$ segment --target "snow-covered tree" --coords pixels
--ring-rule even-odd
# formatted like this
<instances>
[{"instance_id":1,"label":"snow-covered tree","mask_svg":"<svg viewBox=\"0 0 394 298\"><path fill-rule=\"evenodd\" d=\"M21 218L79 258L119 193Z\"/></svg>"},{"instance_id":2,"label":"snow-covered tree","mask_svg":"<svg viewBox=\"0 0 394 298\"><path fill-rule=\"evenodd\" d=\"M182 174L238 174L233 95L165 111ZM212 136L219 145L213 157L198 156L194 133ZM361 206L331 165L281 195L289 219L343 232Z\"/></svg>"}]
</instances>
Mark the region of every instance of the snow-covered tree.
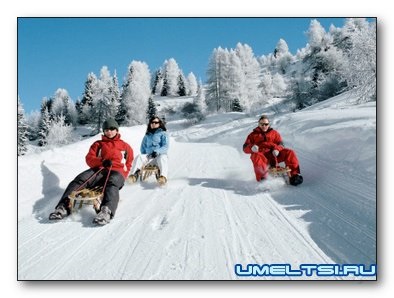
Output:
<instances>
[{"instance_id":1,"label":"snow-covered tree","mask_svg":"<svg viewBox=\"0 0 394 298\"><path fill-rule=\"evenodd\" d=\"M342 91L346 85L345 79L341 74L341 70L344 66L346 62L342 51L333 44L333 38L330 33L326 33L324 29L317 20L312 20L309 29L307 33L309 42L306 47L301 65L297 68L298 73L292 76L292 86L293 98L297 103L298 109L310 105L316 102L321 101L338 94ZM298 96L303 93L303 97Z\"/></svg>"},{"instance_id":2,"label":"snow-covered tree","mask_svg":"<svg viewBox=\"0 0 394 298\"><path fill-rule=\"evenodd\" d=\"M66 89L60 88L58 88L55 93L51 99L52 101L52 105L50 111L49 111L53 118L54 117L64 115L65 117L65 123L75 125L77 121L77 114L74 103L72 101Z\"/></svg>"},{"instance_id":3,"label":"snow-covered tree","mask_svg":"<svg viewBox=\"0 0 394 298\"><path fill-rule=\"evenodd\" d=\"M277 73L273 75L272 80L271 88L272 96L275 97L284 97L286 93L287 88L287 84L284 76L278 73Z\"/></svg>"},{"instance_id":4,"label":"snow-covered tree","mask_svg":"<svg viewBox=\"0 0 394 298\"><path fill-rule=\"evenodd\" d=\"M41 117L41 115L39 111L35 110L26 115L26 120L28 127L28 139L31 141L33 141L37 139L38 138L38 134Z\"/></svg>"},{"instance_id":5,"label":"snow-covered tree","mask_svg":"<svg viewBox=\"0 0 394 298\"><path fill-rule=\"evenodd\" d=\"M272 98L273 89L272 84L272 74L267 70L265 70L261 77L260 87L262 95L262 98L267 99Z\"/></svg>"},{"instance_id":6,"label":"snow-covered tree","mask_svg":"<svg viewBox=\"0 0 394 298\"><path fill-rule=\"evenodd\" d=\"M197 106L199 111L201 111L202 114L205 114L207 109L205 93L201 79L200 82L197 88L197 94L193 101Z\"/></svg>"},{"instance_id":7,"label":"snow-covered tree","mask_svg":"<svg viewBox=\"0 0 394 298\"><path fill-rule=\"evenodd\" d=\"M152 118L152 117L157 115L157 110L156 105L154 101L152 96L150 96L148 101L148 105L146 113L146 119L148 119Z\"/></svg>"},{"instance_id":8,"label":"snow-covered tree","mask_svg":"<svg viewBox=\"0 0 394 298\"><path fill-rule=\"evenodd\" d=\"M239 44L238 49L230 50L219 48L214 50L209 63L207 75L208 75L206 94L207 98L207 104L210 111L232 111L235 100L241 105L243 110L249 111L252 104L259 95L254 93L258 92L258 86L253 86L258 83L258 72L251 71L259 69L259 65L257 61L250 58L244 50L243 46ZM251 84L245 81L250 78ZM247 65L249 62L252 66ZM257 69L253 68L257 65Z\"/></svg>"},{"instance_id":9,"label":"snow-covered tree","mask_svg":"<svg viewBox=\"0 0 394 298\"><path fill-rule=\"evenodd\" d=\"M91 118L97 127L97 131L101 131L101 126L104 121L109 118L115 118L118 111L119 102L117 102L113 93L114 91L113 80L107 67L103 66L100 72L100 77L93 88L93 101L91 111Z\"/></svg>"},{"instance_id":10,"label":"snow-covered tree","mask_svg":"<svg viewBox=\"0 0 394 298\"><path fill-rule=\"evenodd\" d=\"M112 101L117 107L114 112L116 114L119 108L121 95L120 92L117 74L116 69L112 78L112 83L110 86L111 103Z\"/></svg>"},{"instance_id":11,"label":"snow-covered tree","mask_svg":"<svg viewBox=\"0 0 394 298\"><path fill-rule=\"evenodd\" d=\"M241 60L237 54L237 52L231 49L228 53L228 65L226 68L226 78L222 85L224 90L223 103L225 107L226 111L234 111L235 106L237 110L245 110L241 103L245 103L247 101L245 92L245 75Z\"/></svg>"},{"instance_id":12,"label":"snow-covered tree","mask_svg":"<svg viewBox=\"0 0 394 298\"><path fill-rule=\"evenodd\" d=\"M269 99L272 98L276 97L277 98L281 97L285 97L288 86L286 82L285 76L278 73L273 74L268 71L266 71L262 74L261 78L261 82L260 85L262 97L263 99L259 102L263 103Z\"/></svg>"},{"instance_id":13,"label":"snow-covered tree","mask_svg":"<svg viewBox=\"0 0 394 298\"><path fill-rule=\"evenodd\" d=\"M175 59L173 58L169 58L171 59L165 61L163 67L163 86L161 95L164 96L177 96L179 92L179 76L181 72L177 63Z\"/></svg>"},{"instance_id":14,"label":"snow-covered tree","mask_svg":"<svg viewBox=\"0 0 394 298\"><path fill-rule=\"evenodd\" d=\"M152 94L155 95L160 95L162 90L164 81L163 78L162 70L161 68L156 71L154 76L154 80L152 84L153 85L152 90Z\"/></svg>"},{"instance_id":15,"label":"snow-covered tree","mask_svg":"<svg viewBox=\"0 0 394 298\"><path fill-rule=\"evenodd\" d=\"M122 95L122 103L126 112L125 118L125 122L129 125L136 125L145 123L146 115L146 108L144 108L148 106L148 101L151 94L150 82L151 78L148 66L145 62L136 61L132 61L129 66L127 75L123 86Z\"/></svg>"},{"instance_id":16,"label":"snow-covered tree","mask_svg":"<svg viewBox=\"0 0 394 298\"><path fill-rule=\"evenodd\" d=\"M325 49L329 46L330 42L330 39L326 32L324 28L320 23L320 22L316 20L312 20L310 24L309 28L307 32L308 40L309 45L312 51L312 52L317 51L322 51L320 50Z\"/></svg>"},{"instance_id":17,"label":"snow-covered tree","mask_svg":"<svg viewBox=\"0 0 394 298\"><path fill-rule=\"evenodd\" d=\"M354 46L353 35L357 32L363 32L367 31L370 26L368 21L364 18L348 18L342 28L337 28L333 26L330 27L330 32L333 38L333 43L337 48L342 50L344 53L348 53Z\"/></svg>"},{"instance_id":18,"label":"snow-covered tree","mask_svg":"<svg viewBox=\"0 0 394 298\"><path fill-rule=\"evenodd\" d=\"M168 86L167 79L164 75L162 82L163 81L162 87L161 89L160 96L166 96L168 95L168 91L169 87Z\"/></svg>"},{"instance_id":19,"label":"snow-covered tree","mask_svg":"<svg viewBox=\"0 0 394 298\"><path fill-rule=\"evenodd\" d=\"M28 132L28 126L26 122L24 110L23 106L20 100L19 96L18 95L18 99L17 108L18 108L17 115L17 129L18 139L17 146L18 156L24 155L26 153L27 149L28 140L27 136Z\"/></svg>"},{"instance_id":20,"label":"snow-covered tree","mask_svg":"<svg viewBox=\"0 0 394 298\"><path fill-rule=\"evenodd\" d=\"M47 143L47 136L49 132L51 125L51 117L49 111L48 105L48 101L45 97L42 102L41 109L41 118L39 126L38 135L38 145L41 146L45 146Z\"/></svg>"},{"instance_id":21,"label":"snow-covered tree","mask_svg":"<svg viewBox=\"0 0 394 298\"><path fill-rule=\"evenodd\" d=\"M195 96L197 94L198 86L197 80L193 72L190 72L187 77L187 85L188 95L191 96Z\"/></svg>"},{"instance_id":22,"label":"snow-covered tree","mask_svg":"<svg viewBox=\"0 0 394 298\"><path fill-rule=\"evenodd\" d=\"M347 42L348 47L346 52L347 56L347 65L341 70L347 81L348 89L353 90L362 102L373 100L376 100L376 23L369 23L364 19L349 19L343 29L346 30Z\"/></svg>"},{"instance_id":23,"label":"snow-covered tree","mask_svg":"<svg viewBox=\"0 0 394 298\"><path fill-rule=\"evenodd\" d=\"M182 73L180 73L178 77L178 95L181 96L186 96L187 94L186 84L185 80L186 81Z\"/></svg>"},{"instance_id":24,"label":"snow-covered tree","mask_svg":"<svg viewBox=\"0 0 394 298\"><path fill-rule=\"evenodd\" d=\"M289 67L293 60L293 57L289 51L288 45L287 44L285 40L281 39L278 42L274 51L274 55L273 55L275 59L276 68L281 75L282 73L282 75L287 73Z\"/></svg>"},{"instance_id":25,"label":"snow-covered tree","mask_svg":"<svg viewBox=\"0 0 394 298\"><path fill-rule=\"evenodd\" d=\"M64 115L60 115L55 117L54 121L52 121L46 140L48 146L59 146L69 144L72 140L72 126L66 123L66 119Z\"/></svg>"},{"instance_id":26,"label":"snow-covered tree","mask_svg":"<svg viewBox=\"0 0 394 298\"><path fill-rule=\"evenodd\" d=\"M258 101L259 97L259 87L260 82L259 77L260 71L260 67L256 57L255 56L252 49L249 45L245 44L238 43L235 49L235 51L240 60L241 64L241 68L244 74L244 78L242 82L241 91L241 95L239 99L242 107L246 112L250 111L253 104Z\"/></svg>"},{"instance_id":27,"label":"snow-covered tree","mask_svg":"<svg viewBox=\"0 0 394 298\"><path fill-rule=\"evenodd\" d=\"M214 111L218 112L222 107L222 102L224 95L225 91L222 86L226 76L226 69L228 66L228 51L223 49L220 47L213 50L212 54L209 61L207 72L207 79L206 100L209 111Z\"/></svg>"},{"instance_id":28,"label":"snow-covered tree","mask_svg":"<svg viewBox=\"0 0 394 298\"><path fill-rule=\"evenodd\" d=\"M77 121L81 124L86 124L90 122L91 121L90 116L91 118L91 109L93 105L93 95L94 89L97 84L97 78L95 74L91 72L92 73L89 73L85 82L85 84L83 96L80 102L76 104L76 108L78 112L78 117L79 121Z\"/></svg>"}]
</instances>

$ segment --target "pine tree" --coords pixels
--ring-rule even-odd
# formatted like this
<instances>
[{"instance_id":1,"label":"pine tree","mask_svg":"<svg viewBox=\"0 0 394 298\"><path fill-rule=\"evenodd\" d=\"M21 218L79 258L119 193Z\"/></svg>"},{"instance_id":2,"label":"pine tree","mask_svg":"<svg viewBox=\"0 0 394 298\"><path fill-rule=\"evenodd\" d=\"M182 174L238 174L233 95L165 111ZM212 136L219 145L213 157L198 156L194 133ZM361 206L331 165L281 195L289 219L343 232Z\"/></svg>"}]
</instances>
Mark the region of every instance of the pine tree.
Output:
<instances>
[{"instance_id":1,"label":"pine tree","mask_svg":"<svg viewBox=\"0 0 394 298\"><path fill-rule=\"evenodd\" d=\"M122 124L126 122L127 112L127 108L125 100L126 96L126 92L130 83L127 78L122 85L122 91L120 96L119 103L118 111L115 117L116 121L120 124Z\"/></svg>"},{"instance_id":2,"label":"pine tree","mask_svg":"<svg viewBox=\"0 0 394 298\"><path fill-rule=\"evenodd\" d=\"M205 114L207 109L207 107L205 93L201 79L200 82L197 88L197 95L193 101L198 107L199 111L201 111L202 114Z\"/></svg>"},{"instance_id":3,"label":"pine tree","mask_svg":"<svg viewBox=\"0 0 394 298\"><path fill-rule=\"evenodd\" d=\"M165 61L163 67L163 74L164 78L163 87L162 93L161 91L162 96L177 96L179 91L179 76L181 72L177 63L174 58L170 58L170 59Z\"/></svg>"},{"instance_id":4,"label":"pine tree","mask_svg":"<svg viewBox=\"0 0 394 298\"><path fill-rule=\"evenodd\" d=\"M168 94L169 85L168 87L168 81L166 77L167 76L164 76L163 81L163 83L161 91L160 96L167 96Z\"/></svg>"},{"instance_id":5,"label":"pine tree","mask_svg":"<svg viewBox=\"0 0 394 298\"><path fill-rule=\"evenodd\" d=\"M232 106L232 111L235 112L242 112L243 110L242 106L241 106L239 101L236 97L233 101Z\"/></svg>"},{"instance_id":6,"label":"pine tree","mask_svg":"<svg viewBox=\"0 0 394 298\"><path fill-rule=\"evenodd\" d=\"M191 124L195 124L205 119L205 110L206 112L205 98L204 91L201 83L199 87L198 85L198 93L196 97L194 98L193 103L187 103L182 107L182 111L183 115L187 120L187 122Z\"/></svg>"},{"instance_id":7,"label":"pine tree","mask_svg":"<svg viewBox=\"0 0 394 298\"><path fill-rule=\"evenodd\" d=\"M332 36L324 30L320 23L316 20L312 20L307 34L309 43L303 52L302 59L300 65L297 69L297 73L292 76L292 97L295 101L298 108L302 108L339 94L344 88L346 84L344 77L341 74L341 69L345 66L343 52L334 45Z\"/></svg>"},{"instance_id":8,"label":"pine tree","mask_svg":"<svg viewBox=\"0 0 394 298\"><path fill-rule=\"evenodd\" d=\"M51 126L51 122L52 122L48 107L46 104L47 101L44 99L41 110L41 118L39 126L38 135L38 146L46 146L47 144L47 138Z\"/></svg>"},{"instance_id":9,"label":"pine tree","mask_svg":"<svg viewBox=\"0 0 394 298\"><path fill-rule=\"evenodd\" d=\"M206 100L209 111L214 111L218 112L222 107L222 101L225 92L222 87L225 78L226 60L227 55L225 50L220 47L213 50L212 54L209 61L207 73L207 79Z\"/></svg>"},{"instance_id":10,"label":"pine tree","mask_svg":"<svg viewBox=\"0 0 394 298\"><path fill-rule=\"evenodd\" d=\"M101 126L104 121L109 118L115 118L118 111L119 102L115 102L113 92L114 88L113 86L113 82L108 69L106 66L103 66L100 72L100 77L97 81L93 89L93 105L91 109L92 113L91 115L94 123L96 124L97 129L98 133L101 129Z\"/></svg>"},{"instance_id":11,"label":"pine tree","mask_svg":"<svg viewBox=\"0 0 394 298\"><path fill-rule=\"evenodd\" d=\"M155 73L153 85L152 90L152 94L155 95L160 95L162 90L163 84L163 77L162 70L160 69L158 69Z\"/></svg>"},{"instance_id":12,"label":"pine tree","mask_svg":"<svg viewBox=\"0 0 394 298\"><path fill-rule=\"evenodd\" d=\"M63 115L57 115L53 121L51 122L46 139L47 146L59 146L69 144L72 140L72 126L66 123L66 117Z\"/></svg>"},{"instance_id":13,"label":"pine tree","mask_svg":"<svg viewBox=\"0 0 394 298\"><path fill-rule=\"evenodd\" d=\"M28 132L28 125L26 124L23 106L20 101L19 95L18 97L18 112L17 116L18 140L18 144L17 142L18 148L17 147L18 152L18 156L24 155L26 153L27 149L28 140L27 136Z\"/></svg>"},{"instance_id":14,"label":"pine tree","mask_svg":"<svg viewBox=\"0 0 394 298\"><path fill-rule=\"evenodd\" d=\"M226 92L225 100L226 102L226 111L234 111L234 104L239 105L239 109L243 109L241 102L241 100L246 103L247 100L242 100L246 95L245 93L246 89L244 88L245 84L244 80L246 79L244 71L242 67L241 61L237 54L235 50L231 50L229 54L229 62L228 73L225 86Z\"/></svg>"},{"instance_id":15,"label":"pine tree","mask_svg":"<svg viewBox=\"0 0 394 298\"><path fill-rule=\"evenodd\" d=\"M186 93L185 80L182 74L179 74L178 79L178 95L181 96L186 96Z\"/></svg>"},{"instance_id":16,"label":"pine tree","mask_svg":"<svg viewBox=\"0 0 394 298\"><path fill-rule=\"evenodd\" d=\"M80 124L84 124L91 123L91 121L90 117L91 111L90 111L93 105L93 91L97 83L97 78L95 74L93 73L89 73L86 81L83 96L80 103L77 107L78 117L78 121Z\"/></svg>"},{"instance_id":17,"label":"pine tree","mask_svg":"<svg viewBox=\"0 0 394 298\"><path fill-rule=\"evenodd\" d=\"M241 82L240 92L240 96L236 97L239 99L241 105L246 112L250 112L253 105L258 102L260 94L259 88L260 80L260 66L257 59L254 55L252 48L247 44L241 45L243 44L238 43L235 49L235 51L240 60L241 67L243 75L243 78Z\"/></svg>"},{"instance_id":18,"label":"pine tree","mask_svg":"<svg viewBox=\"0 0 394 298\"><path fill-rule=\"evenodd\" d=\"M197 94L198 86L197 80L193 72L190 72L187 77L187 88L188 92L187 92L189 96L195 96Z\"/></svg>"},{"instance_id":19,"label":"pine tree","mask_svg":"<svg viewBox=\"0 0 394 298\"><path fill-rule=\"evenodd\" d=\"M377 71L376 66L376 23L369 24L365 19L348 19L344 29L346 30L347 42L348 47L345 55L347 60L346 67L341 68L341 72L346 79L347 85L347 89L352 91L359 99L360 102L372 101L376 101L376 75Z\"/></svg>"},{"instance_id":20,"label":"pine tree","mask_svg":"<svg viewBox=\"0 0 394 298\"><path fill-rule=\"evenodd\" d=\"M293 58L290 52L287 44L285 40L281 39L278 42L274 51L275 65L276 71L282 75L286 74L290 65L293 61Z\"/></svg>"},{"instance_id":21,"label":"pine tree","mask_svg":"<svg viewBox=\"0 0 394 298\"><path fill-rule=\"evenodd\" d=\"M147 107L149 98L151 95L151 91L150 84L151 78L148 65L144 62L136 61L132 61L129 67L128 73L126 77L126 81L123 88L122 93L122 98L123 104L125 108L126 113L125 118L125 122L129 125L136 125L145 123L146 114L146 110L140 107Z\"/></svg>"},{"instance_id":22,"label":"pine tree","mask_svg":"<svg viewBox=\"0 0 394 298\"><path fill-rule=\"evenodd\" d=\"M112 84L110 84L110 91L109 89L110 95L110 101L112 104L113 108L111 113L111 117L116 118L117 113L118 115L121 99L119 98L121 98L118 80L116 71L115 69L112 79Z\"/></svg>"},{"instance_id":23,"label":"pine tree","mask_svg":"<svg viewBox=\"0 0 394 298\"><path fill-rule=\"evenodd\" d=\"M75 125L77 122L78 115L77 114L76 108L68 93L66 89L58 88L55 93L52 99L53 102L50 110L49 111L53 118L62 115L65 117L65 122L66 124Z\"/></svg>"},{"instance_id":24,"label":"pine tree","mask_svg":"<svg viewBox=\"0 0 394 298\"><path fill-rule=\"evenodd\" d=\"M157 115L157 110L156 105L154 101L152 96L150 96L148 101L148 105L146 113L146 119L150 119L152 117Z\"/></svg>"},{"instance_id":25,"label":"pine tree","mask_svg":"<svg viewBox=\"0 0 394 298\"><path fill-rule=\"evenodd\" d=\"M39 125L41 117L41 113L38 111L32 111L31 113L27 115L26 120L28 128L27 136L29 141L33 141L37 140L38 137Z\"/></svg>"},{"instance_id":26,"label":"pine tree","mask_svg":"<svg viewBox=\"0 0 394 298\"><path fill-rule=\"evenodd\" d=\"M96 83L97 79L96 75L95 74L91 72L92 73L89 73L85 82L85 86L83 96L81 102L83 105L87 105L92 106L93 102L93 89Z\"/></svg>"}]
</instances>

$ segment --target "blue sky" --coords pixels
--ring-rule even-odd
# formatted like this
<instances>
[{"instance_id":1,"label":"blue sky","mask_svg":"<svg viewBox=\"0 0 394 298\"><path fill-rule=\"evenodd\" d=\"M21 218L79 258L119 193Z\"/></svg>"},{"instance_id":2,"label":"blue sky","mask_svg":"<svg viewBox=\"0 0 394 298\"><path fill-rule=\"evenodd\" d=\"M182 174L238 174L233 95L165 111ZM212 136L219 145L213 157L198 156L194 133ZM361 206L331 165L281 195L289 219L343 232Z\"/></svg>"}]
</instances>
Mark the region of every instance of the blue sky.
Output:
<instances>
[{"instance_id":1,"label":"blue sky","mask_svg":"<svg viewBox=\"0 0 394 298\"><path fill-rule=\"evenodd\" d=\"M272 52L281 37L286 41L292 53L306 45L307 39L305 34L312 18L18 18L18 92L26 112L29 113L33 110L39 110L42 98L52 96L58 88L66 89L74 102L82 95L87 74L93 72L98 76L102 66L107 65L112 74L116 69L120 85L132 60L146 61L152 73L161 66L165 59L174 58L186 76L191 71L204 82L209 58L213 49L220 46L224 48L234 48L238 42L245 43L251 46L256 56L266 55ZM341 28L344 24L345 18L316 18L327 30L331 24Z\"/></svg>"}]
</instances>

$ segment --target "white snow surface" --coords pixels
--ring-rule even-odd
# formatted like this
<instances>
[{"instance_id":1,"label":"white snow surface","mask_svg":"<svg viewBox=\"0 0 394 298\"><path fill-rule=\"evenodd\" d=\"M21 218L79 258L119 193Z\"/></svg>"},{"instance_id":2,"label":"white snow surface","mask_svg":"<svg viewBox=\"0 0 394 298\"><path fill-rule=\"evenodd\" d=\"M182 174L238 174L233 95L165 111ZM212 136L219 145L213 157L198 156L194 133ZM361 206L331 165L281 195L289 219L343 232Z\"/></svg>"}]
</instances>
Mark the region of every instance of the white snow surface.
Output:
<instances>
[{"instance_id":1,"label":"white snow surface","mask_svg":"<svg viewBox=\"0 0 394 298\"><path fill-rule=\"evenodd\" d=\"M86 169L85 156L90 146L100 135L95 136L66 146L24 156L18 158L18 280L176 280L319 279L315 277L238 277L234 271L235 264L290 264L294 269L303 264L376 264L376 102L356 105L342 95L304 110L292 113L274 114L269 110L261 111L270 115L273 127L281 133L286 146L295 150L299 159L304 183L296 187L286 184L282 178L271 178L259 184L255 180L249 155L243 153L242 146L248 133L256 126L259 115L246 115L242 113L231 113L211 116L195 126L185 126L182 120L170 120L167 124L170 140L168 185L159 188L153 178L133 185L125 184L120 193L120 201L115 218L107 226L97 227L92 222L96 212L88 205L61 221L49 221L48 217L68 184L77 174ZM135 154L139 154L140 143L145 132L145 125L120 128L121 137L133 147ZM359 277L325 277L320 279L362 279Z\"/></svg>"}]
</instances>

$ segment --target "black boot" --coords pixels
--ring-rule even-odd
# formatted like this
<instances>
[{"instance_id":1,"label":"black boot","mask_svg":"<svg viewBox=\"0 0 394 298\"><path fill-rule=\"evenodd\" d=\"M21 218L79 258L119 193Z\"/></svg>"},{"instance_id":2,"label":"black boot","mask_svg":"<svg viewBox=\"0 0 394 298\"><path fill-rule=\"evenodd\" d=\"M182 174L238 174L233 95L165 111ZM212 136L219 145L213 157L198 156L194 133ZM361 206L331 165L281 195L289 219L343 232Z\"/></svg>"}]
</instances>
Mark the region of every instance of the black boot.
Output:
<instances>
[{"instance_id":1,"label":"black boot","mask_svg":"<svg viewBox=\"0 0 394 298\"><path fill-rule=\"evenodd\" d=\"M289 180L289 183L292 185L296 186L303 183L303 178L300 174L296 174L296 175L291 176Z\"/></svg>"}]
</instances>

